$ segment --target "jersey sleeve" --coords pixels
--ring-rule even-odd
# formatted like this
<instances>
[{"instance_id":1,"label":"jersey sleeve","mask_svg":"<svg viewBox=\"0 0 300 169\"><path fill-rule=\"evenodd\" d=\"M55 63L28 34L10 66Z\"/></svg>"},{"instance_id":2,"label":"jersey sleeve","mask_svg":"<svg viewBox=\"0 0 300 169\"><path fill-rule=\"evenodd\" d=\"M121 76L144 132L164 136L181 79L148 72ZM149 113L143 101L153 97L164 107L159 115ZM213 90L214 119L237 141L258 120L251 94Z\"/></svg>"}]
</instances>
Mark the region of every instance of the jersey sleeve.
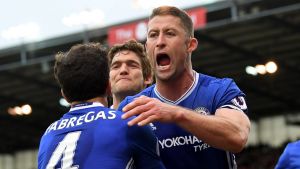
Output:
<instances>
[{"instance_id":1,"label":"jersey sleeve","mask_svg":"<svg viewBox=\"0 0 300 169\"><path fill-rule=\"evenodd\" d=\"M248 111L247 105L246 102L245 95L238 87L235 82L231 79L225 78L226 79L222 79L219 90L217 91L216 100L216 109L221 108L228 108L238 110L247 113Z\"/></svg>"},{"instance_id":2,"label":"jersey sleeve","mask_svg":"<svg viewBox=\"0 0 300 169\"><path fill-rule=\"evenodd\" d=\"M141 127L134 125L136 126L133 126L128 128L127 138L133 151L133 158L136 169L165 169L164 165L163 164L160 159L159 152L159 148L158 141L150 127L149 125Z\"/></svg>"},{"instance_id":3,"label":"jersey sleeve","mask_svg":"<svg viewBox=\"0 0 300 169\"><path fill-rule=\"evenodd\" d=\"M289 158L290 144L288 144L285 149L281 156L280 157L277 164L276 163L275 169L282 169L289 168L289 164L290 164Z\"/></svg>"},{"instance_id":4,"label":"jersey sleeve","mask_svg":"<svg viewBox=\"0 0 300 169\"><path fill-rule=\"evenodd\" d=\"M42 169L45 164L44 163L45 153L44 142L43 140L44 136L43 136L40 142L38 153L38 169Z\"/></svg>"},{"instance_id":5,"label":"jersey sleeve","mask_svg":"<svg viewBox=\"0 0 300 169\"><path fill-rule=\"evenodd\" d=\"M129 97L127 96L119 105L118 109L116 110L121 111L122 111L122 110L129 102Z\"/></svg>"}]
</instances>

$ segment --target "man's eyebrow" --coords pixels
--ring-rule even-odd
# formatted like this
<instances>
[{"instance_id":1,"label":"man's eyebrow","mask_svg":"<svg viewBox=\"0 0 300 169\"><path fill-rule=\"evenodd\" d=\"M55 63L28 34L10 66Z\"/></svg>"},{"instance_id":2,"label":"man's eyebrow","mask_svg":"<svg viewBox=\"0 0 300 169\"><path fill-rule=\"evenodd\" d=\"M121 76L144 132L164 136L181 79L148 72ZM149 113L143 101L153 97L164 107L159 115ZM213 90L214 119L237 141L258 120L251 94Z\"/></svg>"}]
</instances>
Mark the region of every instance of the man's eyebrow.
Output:
<instances>
[{"instance_id":1,"label":"man's eyebrow","mask_svg":"<svg viewBox=\"0 0 300 169\"><path fill-rule=\"evenodd\" d=\"M135 60L127 60L126 63L132 64L132 63L140 65L140 62L139 62Z\"/></svg>"},{"instance_id":2,"label":"man's eyebrow","mask_svg":"<svg viewBox=\"0 0 300 169\"><path fill-rule=\"evenodd\" d=\"M135 63L140 65L140 61L139 63L138 61L131 59L127 60L118 60L111 63L111 65L115 64L124 63Z\"/></svg>"},{"instance_id":3,"label":"man's eyebrow","mask_svg":"<svg viewBox=\"0 0 300 169\"><path fill-rule=\"evenodd\" d=\"M113 61L115 62L111 62L111 65L119 64L121 62L119 61Z\"/></svg>"},{"instance_id":4,"label":"man's eyebrow","mask_svg":"<svg viewBox=\"0 0 300 169\"><path fill-rule=\"evenodd\" d=\"M156 28L151 28L153 29L150 29L149 28L148 33L152 32L156 32L160 31Z\"/></svg>"}]
</instances>

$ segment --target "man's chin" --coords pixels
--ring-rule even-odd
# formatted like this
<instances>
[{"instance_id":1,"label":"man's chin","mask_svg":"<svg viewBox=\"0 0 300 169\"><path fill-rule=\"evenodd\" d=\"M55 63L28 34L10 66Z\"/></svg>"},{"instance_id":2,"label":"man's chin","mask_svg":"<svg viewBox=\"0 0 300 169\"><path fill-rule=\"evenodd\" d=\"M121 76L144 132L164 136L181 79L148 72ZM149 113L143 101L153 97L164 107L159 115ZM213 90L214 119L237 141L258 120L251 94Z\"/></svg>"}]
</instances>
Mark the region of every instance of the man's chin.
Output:
<instances>
[{"instance_id":1,"label":"man's chin","mask_svg":"<svg viewBox=\"0 0 300 169\"><path fill-rule=\"evenodd\" d=\"M135 90L131 89L132 90L124 89L122 90L118 90L117 95L124 97L124 98L128 96L132 96L138 94L136 93L140 93Z\"/></svg>"},{"instance_id":2,"label":"man's chin","mask_svg":"<svg viewBox=\"0 0 300 169\"><path fill-rule=\"evenodd\" d=\"M156 79L163 81L167 81L171 79L172 75L172 74L169 70L168 72L166 71L158 71L157 73L156 71L155 77L156 75Z\"/></svg>"}]
</instances>

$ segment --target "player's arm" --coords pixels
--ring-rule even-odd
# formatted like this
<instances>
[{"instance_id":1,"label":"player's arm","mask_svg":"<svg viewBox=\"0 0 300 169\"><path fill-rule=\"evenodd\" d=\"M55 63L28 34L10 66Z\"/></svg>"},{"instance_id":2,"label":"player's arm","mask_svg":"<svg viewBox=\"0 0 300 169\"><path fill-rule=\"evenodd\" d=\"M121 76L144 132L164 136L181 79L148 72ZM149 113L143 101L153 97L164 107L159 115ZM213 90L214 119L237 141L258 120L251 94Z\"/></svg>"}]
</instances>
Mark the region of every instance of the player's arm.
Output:
<instances>
[{"instance_id":1,"label":"player's arm","mask_svg":"<svg viewBox=\"0 0 300 169\"><path fill-rule=\"evenodd\" d=\"M46 151L45 138L43 135L40 141L38 152L37 159L38 157L38 161L37 165L38 169L46 168L45 167Z\"/></svg>"},{"instance_id":2,"label":"player's arm","mask_svg":"<svg viewBox=\"0 0 300 169\"><path fill-rule=\"evenodd\" d=\"M233 152L238 152L242 150L246 143L248 138L250 127L250 122L248 118L245 113L234 109L224 108L217 109L214 116L212 115L203 115L191 110L181 107L167 104L163 103L156 99L143 96L141 96L133 102L129 103L125 108L126 113L122 115L124 119L133 115L138 115L137 117L131 120L128 124L133 125L137 124L142 126L151 122L155 121L175 123L180 126L211 146Z\"/></svg>"},{"instance_id":3,"label":"player's arm","mask_svg":"<svg viewBox=\"0 0 300 169\"><path fill-rule=\"evenodd\" d=\"M291 162L289 156L290 158L289 154L290 148L288 148L292 145L290 144L288 144L285 149L283 153L281 155L275 167L275 169L280 169L291 168L293 168L289 165L293 163Z\"/></svg>"},{"instance_id":4,"label":"player's arm","mask_svg":"<svg viewBox=\"0 0 300 169\"><path fill-rule=\"evenodd\" d=\"M160 159L159 154L159 150L158 141L149 125L139 127L141 126L135 126L128 128L128 130L127 139L128 139L133 152L133 154L134 166L138 169L165 169L165 168Z\"/></svg>"},{"instance_id":5,"label":"player's arm","mask_svg":"<svg viewBox=\"0 0 300 169\"><path fill-rule=\"evenodd\" d=\"M127 112L121 117L126 118L133 116L138 116L129 122L128 125L144 125L156 121L168 123L175 123L199 138L208 144L214 147L233 152L238 152L243 149L247 141L250 130L250 121L242 110L235 110L230 104L232 98L238 97L241 93L235 84L229 81L224 81L227 83L221 87L216 95L217 101L216 111L214 116L209 116L200 114L192 110L177 106L164 103L156 99L143 96L136 99L124 107L122 111Z\"/></svg>"},{"instance_id":6,"label":"player's arm","mask_svg":"<svg viewBox=\"0 0 300 169\"><path fill-rule=\"evenodd\" d=\"M203 141L214 147L226 150L233 152L240 152L244 147L247 141L250 130L250 122L247 116L242 112L234 109L222 108L216 110L215 116L207 115L202 115L191 110L184 109L184 108L177 107L174 110L177 115L175 122L177 124L188 131L192 133Z\"/></svg>"}]
</instances>

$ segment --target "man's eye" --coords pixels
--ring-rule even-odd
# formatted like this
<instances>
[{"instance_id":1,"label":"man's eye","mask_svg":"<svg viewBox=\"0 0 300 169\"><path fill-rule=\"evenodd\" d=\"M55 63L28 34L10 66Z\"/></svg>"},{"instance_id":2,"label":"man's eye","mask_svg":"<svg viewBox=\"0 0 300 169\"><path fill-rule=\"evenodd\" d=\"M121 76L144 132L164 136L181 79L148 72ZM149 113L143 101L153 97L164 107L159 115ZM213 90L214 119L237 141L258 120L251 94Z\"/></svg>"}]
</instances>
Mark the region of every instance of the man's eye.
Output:
<instances>
[{"instance_id":1,"label":"man's eye","mask_svg":"<svg viewBox=\"0 0 300 169\"><path fill-rule=\"evenodd\" d=\"M119 66L115 64L116 65L112 65L111 68L112 69L117 69Z\"/></svg>"},{"instance_id":2,"label":"man's eye","mask_svg":"<svg viewBox=\"0 0 300 169\"><path fill-rule=\"evenodd\" d=\"M139 68L140 67L138 63L129 63L128 66L134 68Z\"/></svg>"},{"instance_id":3,"label":"man's eye","mask_svg":"<svg viewBox=\"0 0 300 169\"><path fill-rule=\"evenodd\" d=\"M139 65L135 64L134 64L130 66L134 68L139 68Z\"/></svg>"},{"instance_id":4,"label":"man's eye","mask_svg":"<svg viewBox=\"0 0 300 169\"><path fill-rule=\"evenodd\" d=\"M172 36L176 35L175 34L174 32L168 32L165 34Z\"/></svg>"},{"instance_id":5,"label":"man's eye","mask_svg":"<svg viewBox=\"0 0 300 169\"><path fill-rule=\"evenodd\" d=\"M147 36L150 37L152 38L157 36L157 33L151 33Z\"/></svg>"}]
</instances>

